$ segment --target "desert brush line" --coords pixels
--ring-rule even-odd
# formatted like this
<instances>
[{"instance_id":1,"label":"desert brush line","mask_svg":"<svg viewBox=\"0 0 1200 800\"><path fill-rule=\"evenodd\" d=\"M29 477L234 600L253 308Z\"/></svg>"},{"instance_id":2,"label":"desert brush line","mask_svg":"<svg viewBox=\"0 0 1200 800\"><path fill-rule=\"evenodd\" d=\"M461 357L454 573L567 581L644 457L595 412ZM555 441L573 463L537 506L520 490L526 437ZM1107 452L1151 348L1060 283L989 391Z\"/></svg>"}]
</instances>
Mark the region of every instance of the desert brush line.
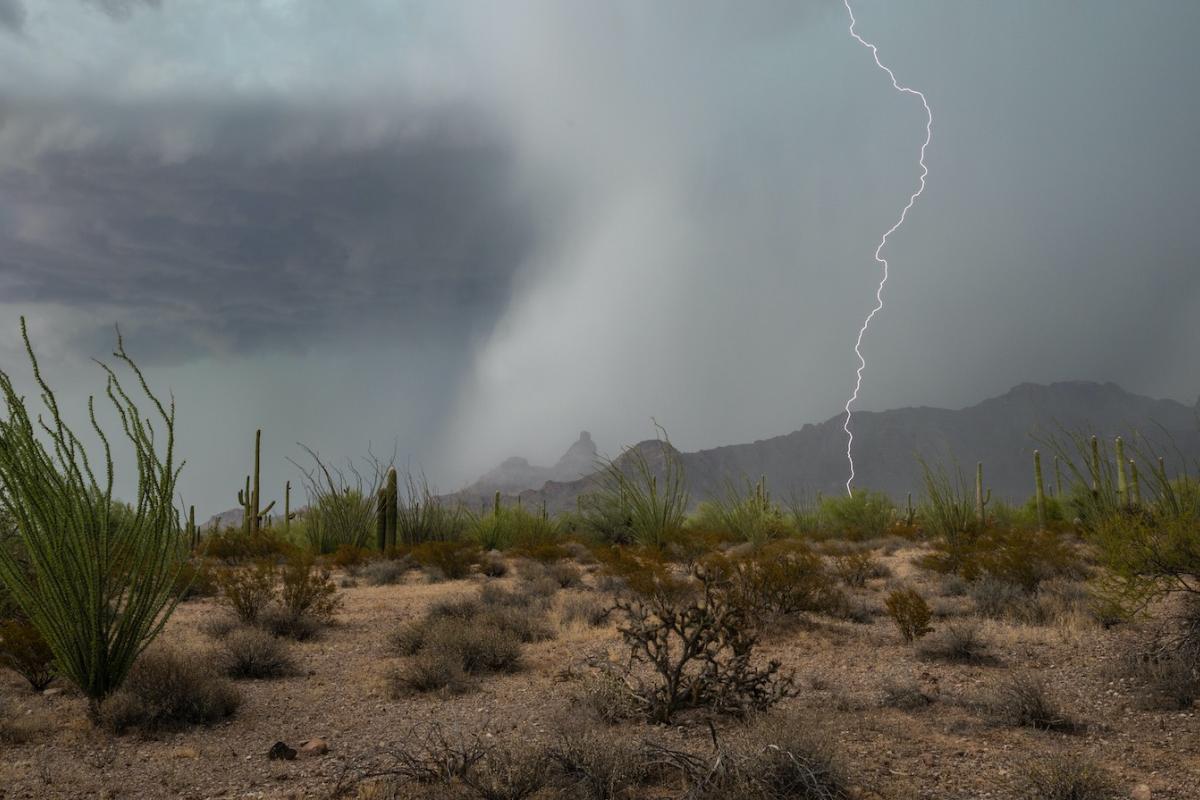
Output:
<instances>
[{"instance_id":1,"label":"desert brush line","mask_svg":"<svg viewBox=\"0 0 1200 800\"><path fill-rule=\"evenodd\" d=\"M859 331L854 349L859 361L854 389L845 405L845 418L843 429L847 435L847 448L846 453L849 465L849 476L845 484L848 493L852 492L852 484L855 477L855 467L852 453L854 436L850 428L853 403L858 399L866 362L861 350L862 342L872 320L883 307L882 293L889 276L889 263L880 255L890 236L903 225L908 212L925 189L928 169L925 163L925 154L932 137L932 112L924 94L917 90L899 84L892 70L880 62L877 47L864 39L855 31L856 21L849 0L843 0L850 19L849 30L851 36L865 47L871 50L876 65L888 75L894 88L899 92L913 95L920 99L927 116L926 137L920 148L919 164L921 169L919 188L911 195L895 224L884 233L874 255L875 260L882 265L882 276L876 291L876 304L866 317Z\"/></svg>"}]
</instances>

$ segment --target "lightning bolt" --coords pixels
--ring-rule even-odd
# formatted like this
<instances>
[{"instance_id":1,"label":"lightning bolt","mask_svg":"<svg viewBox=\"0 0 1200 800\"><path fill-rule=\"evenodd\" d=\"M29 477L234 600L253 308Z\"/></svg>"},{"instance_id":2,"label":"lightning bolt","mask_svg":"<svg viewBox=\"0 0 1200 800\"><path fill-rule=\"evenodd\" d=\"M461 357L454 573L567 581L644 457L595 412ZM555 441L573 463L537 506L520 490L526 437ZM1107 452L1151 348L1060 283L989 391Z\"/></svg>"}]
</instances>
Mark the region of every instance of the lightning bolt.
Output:
<instances>
[{"instance_id":1,"label":"lightning bolt","mask_svg":"<svg viewBox=\"0 0 1200 800\"><path fill-rule=\"evenodd\" d=\"M899 84L892 70L883 64L879 59L877 47L864 39L855 31L856 20L849 0L843 0L850 19L849 32L854 39L872 52L876 65L888 75L895 90L902 93L913 95L920 99L927 115L926 136L920 150L919 163L921 170L919 187L910 197L895 224L884 233L874 255L875 260L882 265L882 276L876 292L876 305L866 317L859 331L854 349L859 361L854 389L844 407L846 413L843 429L847 435L847 459L849 463L849 476L845 484L847 492L851 494L855 473L852 451L854 438L850 426L853 403L858 399L866 362L861 350L862 342L872 320L883 307L882 293L889 277L889 263L880 255L891 235L903 225L908 212L925 189L928 169L925 163L925 154L932 137L932 112L924 94L917 90Z\"/></svg>"}]
</instances>

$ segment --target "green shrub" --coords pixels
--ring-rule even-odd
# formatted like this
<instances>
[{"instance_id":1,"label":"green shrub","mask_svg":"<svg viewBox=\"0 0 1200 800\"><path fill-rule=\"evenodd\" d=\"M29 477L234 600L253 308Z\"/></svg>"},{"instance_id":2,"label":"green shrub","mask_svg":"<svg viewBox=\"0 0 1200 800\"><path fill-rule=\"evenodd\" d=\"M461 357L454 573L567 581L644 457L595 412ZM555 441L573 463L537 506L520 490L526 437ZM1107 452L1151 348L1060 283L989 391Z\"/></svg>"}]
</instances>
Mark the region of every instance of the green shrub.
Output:
<instances>
[{"instance_id":1,"label":"green shrub","mask_svg":"<svg viewBox=\"0 0 1200 800\"><path fill-rule=\"evenodd\" d=\"M842 537L856 541L878 538L884 536L891 526L894 518L894 505L885 494L856 489L852 494L823 498L820 505L821 532L825 535Z\"/></svg>"},{"instance_id":2,"label":"green shrub","mask_svg":"<svg viewBox=\"0 0 1200 800\"><path fill-rule=\"evenodd\" d=\"M397 505L397 537L401 545L411 547L427 542L443 542L456 541L466 536L471 524L470 514L459 505L446 504L430 489L426 479L407 473L404 485L405 497Z\"/></svg>"},{"instance_id":3,"label":"green shrub","mask_svg":"<svg viewBox=\"0 0 1200 800\"><path fill-rule=\"evenodd\" d=\"M152 393L143 374L126 353L119 333L114 357L128 368L148 410L138 406L113 369L101 363L107 377L106 395L121 422L123 436L133 452L137 475L135 503L129 507L112 499L116 475L109 445L117 438L104 434L95 412L89 415L102 451L87 454L81 439L63 420L56 397L42 377L22 317L21 332L45 411L32 417L7 373L0 371L0 390L7 412L0 425L0 498L17 526L0 549L0 579L23 614L40 633L54 654L58 672L81 689L94 712L96 704L120 687L139 653L158 635L179 601L178 575L187 550L175 501L180 465L176 460L174 406L166 406Z\"/></svg>"},{"instance_id":4,"label":"green shrub","mask_svg":"<svg viewBox=\"0 0 1200 800\"><path fill-rule=\"evenodd\" d=\"M272 559L285 556L296 548L276 530L268 527L252 532L230 527L223 531L217 530L205 536L199 549L202 556L231 563Z\"/></svg>"},{"instance_id":5,"label":"green shrub","mask_svg":"<svg viewBox=\"0 0 1200 800\"><path fill-rule=\"evenodd\" d=\"M276 597L276 567L272 561L262 560L247 568L230 568L219 573L216 579L224 603L230 607L241 621L248 624L254 624L263 610Z\"/></svg>"},{"instance_id":6,"label":"green shrub","mask_svg":"<svg viewBox=\"0 0 1200 800\"><path fill-rule=\"evenodd\" d=\"M211 725L233 714L242 702L239 693L227 680L209 671L209 660L183 655L158 647L144 652L132 668L123 686L100 704L98 718L103 727L119 734L133 728L149 731L173 729L196 724Z\"/></svg>"},{"instance_id":7,"label":"green shrub","mask_svg":"<svg viewBox=\"0 0 1200 800\"><path fill-rule=\"evenodd\" d=\"M296 617L308 617L325 621L334 614L341 602L335 585L330 579L330 572L317 564L311 553L297 552L283 564L280 599L283 610Z\"/></svg>"},{"instance_id":8,"label":"green shrub","mask_svg":"<svg viewBox=\"0 0 1200 800\"><path fill-rule=\"evenodd\" d=\"M885 607L889 616L893 620L905 641L910 643L929 633L932 629L929 625L932 615L927 603L914 588L892 590L885 600Z\"/></svg>"},{"instance_id":9,"label":"green shrub","mask_svg":"<svg viewBox=\"0 0 1200 800\"><path fill-rule=\"evenodd\" d=\"M411 554L413 559L424 568L438 570L447 579L461 579L468 576L481 559L481 554L477 544L466 541L450 541L442 542L432 541L419 544L414 547Z\"/></svg>"},{"instance_id":10,"label":"green shrub","mask_svg":"<svg viewBox=\"0 0 1200 800\"><path fill-rule=\"evenodd\" d=\"M515 548L537 549L542 546L555 544L559 535L556 525L546 517L526 511L519 507L500 507L497 512L481 515L471 520L467 535L485 551L505 551Z\"/></svg>"},{"instance_id":11,"label":"green shrub","mask_svg":"<svg viewBox=\"0 0 1200 800\"><path fill-rule=\"evenodd\" d=\"M619 459L605 462L596 476L597 491L580 502L586 525L605 541L611 543L631 543L660 548L683 531L689 499L689 495L682 461L677 451L665 437L657 441L655 449L648 456L646 447L626 448Z\"/></svg>"},{"instance_id":12,"label":"green shrub","mask_svg":"<svg viewBox=\"0 0 1200 800\"><path fill-rule=\"evenodd\" d=\"M805 544L797 541L780 541L768 545L746 556L731 558L714 556L702 562L704 567L728 578L737 604L751 610L757 624L761 625L773 618L804 613L837 613L846 605L845 596L837 589L833 575L827 570L822 559Z\"/></svg>"},{"instance_id":13,"label":"green shrub","mask_svg":"<svg viewBox=\"0 0 1200 800\"><path fill-rule=\"evenodd\" d=\"M793 530L779 506L773 503L767 490L764 479L757 484L751 484L747 481L742 487L729 481L726 485L724 497L714 498L701 504L693 524L703 530L718 531L730 534L738 541L750 542L757 547L769 541L790 536Z\"/></svg>"}]
</instances>

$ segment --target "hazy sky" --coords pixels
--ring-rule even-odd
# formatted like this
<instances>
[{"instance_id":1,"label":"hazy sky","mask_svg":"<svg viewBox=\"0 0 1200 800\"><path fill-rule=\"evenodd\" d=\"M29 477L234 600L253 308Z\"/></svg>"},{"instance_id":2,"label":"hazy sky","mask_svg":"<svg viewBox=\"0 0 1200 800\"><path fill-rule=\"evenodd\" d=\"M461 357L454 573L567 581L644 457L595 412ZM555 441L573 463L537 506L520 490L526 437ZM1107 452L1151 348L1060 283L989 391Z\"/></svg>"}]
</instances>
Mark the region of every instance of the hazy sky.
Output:
<instances>
[{"instance_id":1,"label":"hazy sky","mask_svg":"<svg viewBox=\"0 0 1200 800\"><path fill-rule=\"evenodd\" d=\"M684 449L766 438L836 414L854 381L853 339L879 279L871 252L915 185L924 114L914 98L897 94L849 32L841 0L440 0L330 3L269 0L0 0L0 366L24 379L16 316L27 315L50 377L73 407L103 386L88 358L109 352L117 322L156 386L178 397L185 496L203 515L229 507L248 467L254 427L265 428L268 486L297 476L285 460L301 441L334 458L390 449L450 490L508 454L550 462L586 427L606 452L651 435L654 415ZM1200 207L1198 2L858 0L859 29L904 82L925 92L935 114L928 189L889 248L893 278L864 348L869 363L860 408L970 404L1025 380L1113 379L1132 391L1194 402L1200 390L1200 264L1192 240Z\"/></svg>"}]
</instances>

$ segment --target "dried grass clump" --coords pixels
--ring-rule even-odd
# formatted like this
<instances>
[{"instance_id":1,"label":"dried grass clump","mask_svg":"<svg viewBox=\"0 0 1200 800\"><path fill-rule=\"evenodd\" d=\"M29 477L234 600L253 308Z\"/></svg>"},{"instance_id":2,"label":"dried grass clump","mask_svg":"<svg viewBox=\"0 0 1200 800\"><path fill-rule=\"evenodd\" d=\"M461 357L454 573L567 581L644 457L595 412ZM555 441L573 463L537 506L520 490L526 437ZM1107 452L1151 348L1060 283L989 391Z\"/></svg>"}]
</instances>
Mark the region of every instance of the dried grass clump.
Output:
<instances>
[{"instance_id":1,"label":"dried grass clump","mask_svg":"<svg viewBox=\"0 0 1200 800\"><path fill-rule=\"evenodd\" d=\"M883 699L882 704L886 707L904 710L914 710L927 707L937 701L935 696L925 691L917 681L903 681L901 682L890 682L883 687Z\"/></svg>"},{"instance_id":2,"label":"dried grass clump","mask_svg":"<svg viewBox=\"0 0 1200 800\"><path fill-rule=\"evenodd\" d=\"M1065 713L1050 696L1045 684L1040 678L1031 673L1016 673L999 684L989 703L991 711L1000 721L1013 726L1034 728L1040 730L1071 733L1078 732L1082 726Z\"/></svg>"},{"instance_id":3,"label":"dried grass clump","mask_svg":"<svg viewBox=\"0 0 1200 800\"><path fill-rule=\"evenodd\" d=\"M1023 775L1024 791L1023 797L1029 800L1115 800L1123 796L1108 773L1090 761L1064 754L1051 757L1040 763L1035 763L1026 768Z\"/></svg>"},{"instance_id":4,"label":"dried grass clump","mask_svg":"<svg viewBox=\"0 0 1200 800\"><path fill-rule=\"evenodd\" d=\"M400 583L411 568L411 564L404 560L390 559L371 561L359 573L369 586L385 586Z\"/></svg>"},{"instance_id":5,"label":"dried grass clump","mask_svg":"<svg viewBox=\"0 0 1200 800\"><path fill-rule=\"evenodd\" d=\"M144 731L170 730L193 725L211 725L233 714L240 705L241 696L228 680L212 671L208 660L178 653L160 647L146 651L135 663L121 689L108 697L99 706L96 719L105 728L118 734L134 728Z\"/></svg>"}]
</instances>

